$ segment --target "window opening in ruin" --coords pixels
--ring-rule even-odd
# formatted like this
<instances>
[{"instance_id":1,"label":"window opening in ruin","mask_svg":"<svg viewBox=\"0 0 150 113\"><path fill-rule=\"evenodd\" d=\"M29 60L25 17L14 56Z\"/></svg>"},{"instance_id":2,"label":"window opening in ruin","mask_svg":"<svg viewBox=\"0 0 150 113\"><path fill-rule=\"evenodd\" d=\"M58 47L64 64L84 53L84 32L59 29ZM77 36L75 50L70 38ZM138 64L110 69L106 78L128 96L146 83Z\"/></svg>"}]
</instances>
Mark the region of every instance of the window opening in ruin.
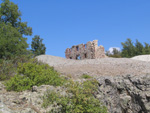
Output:
<instances>
[{"instance_id":1,"label":"window opening in ruin","mask_svg":"<svg viewBox=\"0 0 150 113\"><path fill-rule=\"evenodd\" d=\"M76 50L79 51L79 47L77 46L76 45Z\"/></svg>"},{"instance_id":2,"label":"window opening in ruin","mask_svg":"<svg viewBox=\"0 0 150 113\"><path fill-rule=\"evenodd\" d=\"M87 58L87 54L86 53L84 54L85 58Z\"/></svg>"},{"instance_id":3,"label":"window opening in ruin","mask_svg":"<svg viewBox=\"0 0 150 113\"><path fill-rule=\"evenodd\" d=\"M77 55L76 58L76 60L80 60L81 59L80 55Z\"/></svg>"},{"instance_id":4,"label":"window opening in ruin","mask_svg":"<svg viewBox=\"0 0 150 113\"><path fill-rule=\"evenodd\" d=\"M87 47L87 44L84 45L86 50Z\"/></svg>"}]
</instances>

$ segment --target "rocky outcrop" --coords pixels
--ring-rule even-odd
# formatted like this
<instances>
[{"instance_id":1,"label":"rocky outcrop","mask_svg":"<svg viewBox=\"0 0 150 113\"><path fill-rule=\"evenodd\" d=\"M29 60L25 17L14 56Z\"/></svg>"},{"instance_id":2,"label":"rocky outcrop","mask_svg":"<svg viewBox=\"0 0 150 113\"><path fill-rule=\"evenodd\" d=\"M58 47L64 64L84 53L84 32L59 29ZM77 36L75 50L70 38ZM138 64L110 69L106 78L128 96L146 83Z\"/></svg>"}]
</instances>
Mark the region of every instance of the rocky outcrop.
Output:
<instances>
[{"instance_id":1,"label":"rocky outcrop","mask_svg":"<svg viewBox=\"0 0 150 113\"><path fill-rule=\"evenodd\" d=\"M100 76L97 78L99 85L97 94L94 96L97 98L108 108L109 112L110 113L150 113L150 75L132 76L134 75L128 75L124 76ZM51 109L52 109L52 106L48 108L42 108L42 102L43 104L42 98L44 94L47 90L51 91L54 90L61 93L61 94L65 94L65 87L55 87L48 85L44 85L37 87L38 86L33 86L32 90L25 91L21 92L7 92L5 89L4 85L0 83L0 112L7 113L45 113ZM82 82L82 79L78 81Z\"/></svg>"},{"instance_id":2,"label":"rocky outcrop","mask_svg":"<svg viewBox=\"0 0 150 113\"><path fill-rule=\"evenodd\" d=\"M129 75L125 75L127 76L102 76L98 78L97 79L99 83L98 94L95 96L106 105L110 113L150 113L150 75L135 76Z\"/></svg>"},{"instance_id":3,"label":"rocky outcrop","mask_svg":"<svg viewBox=\"0 0 150 113\"><path fill-rule=\"evenodd\" d=\"M47 90L49 91L53 91L60 92L63 94L65 93L63 88L59 87L56 87L48 85L42 85L38 87L37 86L33 86L32 90L28 90L21 92L12 92L14 91L8 92L6 91L4 86L0 81L0 113L45 113L49 111L53 108L51 106L47 108L43 108L42 105L43 101L43 97Z\"/></svg>"}]
</instances>

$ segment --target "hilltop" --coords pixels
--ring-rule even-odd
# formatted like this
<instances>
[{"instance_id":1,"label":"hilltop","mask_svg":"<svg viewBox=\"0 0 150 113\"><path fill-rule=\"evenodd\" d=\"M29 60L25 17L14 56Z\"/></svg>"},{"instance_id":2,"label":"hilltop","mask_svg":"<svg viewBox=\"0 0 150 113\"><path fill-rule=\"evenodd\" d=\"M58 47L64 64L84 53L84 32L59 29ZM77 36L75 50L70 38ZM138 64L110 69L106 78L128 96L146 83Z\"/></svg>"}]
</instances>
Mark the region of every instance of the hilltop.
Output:
<instances>
[{"instance_id":1,"label":"hilltop","mask_svg":"<svg viewBox=\"0 0 150 113\"><path fill-rule=\"evenodd\" d=\"M150 61L150 56L144 55L136 57L130 58L110 58L92 59L79 60L65 59L65 58L48 55L41 55L37 57L38 60L48 64L51 66L52 66L59 72L64 75L70 75L74 78L78 78L77 77L82 75L83 74L87 74L93 76L97 76L107 75L109 76L124 75L130 74L135 75L141 75L150 73L150 63L147 61ZM144 60L145 58L145 61L140 61L143 60ZM139 60L137 60L138 58Z\"/></svg>"}]
</instances>

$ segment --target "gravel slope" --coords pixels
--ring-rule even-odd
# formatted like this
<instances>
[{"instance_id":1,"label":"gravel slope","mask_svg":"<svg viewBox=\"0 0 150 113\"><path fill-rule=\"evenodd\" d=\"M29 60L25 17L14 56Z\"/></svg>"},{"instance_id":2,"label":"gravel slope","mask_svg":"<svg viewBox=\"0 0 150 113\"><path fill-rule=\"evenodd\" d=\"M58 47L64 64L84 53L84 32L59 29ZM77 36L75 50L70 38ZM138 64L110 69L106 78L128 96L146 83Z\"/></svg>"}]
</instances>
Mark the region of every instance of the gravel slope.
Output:
<instances>
[{"instance_id":1,"label":"gravel slope","mask_svg":"<svg viewBox=\"0 0 150 113\"><path fill-rule=\"evenodd\" d=\"M113 76L118 75L128 75L126 74L139 75L146 74L150 73L150 62L136 60L132 60L136 58L131 58L133 59L125 58L109 58L95 59L79 60L75 60L65 59L65 58L48 55L41 55L37 57L37 59L52 66L58 71L65 75L73 76L75 78L83 74L88 74L94 76L109 75Z\"/></svg>"},{"instance_id":2,"label":"gravel slope","mask_svg":"<svg viewBox=\"0 0 150 113\"><path fill-rule=\"evenodd\" d=\"M143 61L150 61L150 55L138 55L140 56L136 56L132 58L131 59Z\"/></svg>"}]
</instances>

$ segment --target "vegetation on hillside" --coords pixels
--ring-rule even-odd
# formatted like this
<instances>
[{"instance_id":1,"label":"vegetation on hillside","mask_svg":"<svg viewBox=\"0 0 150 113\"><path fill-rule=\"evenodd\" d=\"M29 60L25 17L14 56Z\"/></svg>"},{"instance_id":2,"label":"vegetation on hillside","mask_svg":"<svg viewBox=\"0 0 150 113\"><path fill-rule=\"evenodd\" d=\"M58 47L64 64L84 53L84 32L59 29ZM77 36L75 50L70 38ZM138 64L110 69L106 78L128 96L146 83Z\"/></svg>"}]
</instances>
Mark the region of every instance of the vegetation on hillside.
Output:
<instances>
[{"instance_id":1,"label":"vegetation on hillside","mask_svg":"<svg viewBox=\"0 0 150 113\"><path fill-rule=\"evenodd\" d=\"M59 86L64 84L65 80L64 78L59 76L59 73L54 70L52 66L51 68L48 64L44 64L39 62L35 59L33 59L25 63L19 63L17 70L17 74L9 80L7 81L5 85L6 85L6 89L9 91L13 90L14 91L21 91L29 89L33 88L31 87L33 86L39 86L44 84L48 85Z\"/></svg>"},{"instance_id":2,"label":"vegetation on hillside","mask_svg":"<svg viewBox=\"0 0 150 113\"><path fill-rule=\"evenodd\" d=\"M126 41L121 43L122 47L122 49L123 50L119 51L115 48L113 48L113 52L111 54L109 50L108 52L107 50L106 55L110 57L114 57L118 58L123 57L129 58L139 55L143 55L150 54L150 46L149 44L145 42L144 45L140 42L139 42L137 39L135 43L130 39L128 38Z\"/></svg>"},{"instance_id":3,"label":"vegetation on hillside","mask_svg":"<svg viewBox=\"0 0 150 113\"><path fill-rule=\"evenodd\" d=\"M9 60L5 60L1 59L0 62L0 81L5 80L7 80L14 76L17 72L17 68L19 63L23 63L28 61L30 58L31 60L32 54L28 54L30 55L25 55L15 56L13 59Z\"/></svg>"},{"instance_id":4,"label":"vegetation on hillside","mask_svg":"<svg viewBox=\"0 0 150 113\"><path fill-rule=\"evenodd\" d=\"M27 39L25 36L31 36L32 34L32 28L30 27L28 27L27 22L22 22L21 16L21 12L19 10L18 6L12 2L11 2L8 0L3 0L3 1L0 5L0 59L8 60L12 59L17 56L24 55L26 55L30 53L28 52L32 50L27 50L28 46L27 41L26 43ZM40 37L35 36L33 39L32 49L33 47L34 49L33 53L37 54L37 53L34 52L38 50L38 54L38 55L43 54L45 54L45 51L46 49L44 44L42 44L42 40L44 39L40 39ZM44 53L43 51L44 48ZM41 51L43 52L40 52Z\"/></svg>"},{"instance_id":5,"label":"vegetation on hillside","mask_svg":"<svg viewBox=\"0 0 150 113\"><path fill-rule=\"evenodd\" d=\"M83 74L81 77L81 78L88 79L92 78L93 77L86 74Z\"/></svg>"},{"instance_id":6,"label":"vegetation on hillside","mask_svg":"<svg viewBox=\"0 0 150 113\"><path fill-rule=\"evenodd\" d=\"M50 113L60 112L63 113L107 113L107 108L100 103L99 100L94 97L95 93L96 95L98 85L97 81L93 79L94 80L88 80L84 82L81 83L77 82L70 81L67 85L67 91L66 89L67 95L60 95L62 94L54 91L47 91L43 98L44 104L43 102L43 107L45 107L45 108L51 105L55 105L54 104L58 105L57 107L53 107L53 109L51 109Z\"/></svg>"},{"instance_id":7,"label":"vegetation on hillside","mask_svg":"<svg viewBox=\"0 0 150 113\"><path fill-rule=\"evenodd\" d=\"M41 36L35 35L33 39L32 37L32 44L31 45L32 51L36 57L37 56L43 54L45 54L46 50L46 48L44 44L42 43L43 39L41 38L39 37Z\"/></svg>"},{"instance_id":8,"label":"vegetation on hillside","mask_svg":"<svg viewBox=\"0 0 150 113\"><path fill-rule=\"evenodd\" d=\"M137 40L136 41L134 44L131 39L128 38L126 42L122 43L124 42L121 43L123 47L121 54L122 57L128 57L128 58L139 55L143 55L150 54L150 45L148 43L144 43L144 46L142 43Z\"/></svg>"},{"instance_id":9,"label":"vegetation on hillside","mask_svg":"<svg viewBox=\"0 0 150 113\"><path fill-rule=\"evenodd\" d=\"M119 49L114 48L113 49L112 54L110 51L106 51L106 55L110 57L119 58L121 58L121 51L117 50Z\"/></svg>"},{"instance_id":10,"label":"vegetation on hillside","mask_svg":"<svg viewBox=\"0 0 150 113\"><path fill-rule=\"evenodd\" d=\"M28 49L29 44L27 42L27 38L24 36L31 36L32 34L32 28L27 25L27 22L22 22L21 15L21 13L17 5L12 2L11 2L8 0L3 0L1 4L0 5L0 80L3 80L8 79L16 74L17 67L19 62L22 63L27 61L37 55L44 54L45 54L46 48L44 44L42 42L43 39L40 39L39 35L37 40L37 37L33 38L32 50Z\"/></svg>"},{"instance_id":11,"label":"vegetation on hillside","mask_svg":"<svg viewBox=\"0 0 150 113\"><path fill-rule=\"evenodd\" d=\"M27 22L22 22L21 19L21 13L18 9L18 6L12 2L11 2L8 0L4 0L0 5L0 59L9 59L9 60L16 56L23 55L21 54L26 54L27 49L28 45L26 41L28 39L23 36L33 35L32 34L32 28L27 26Z\"/></svg>"}]
</instances>

